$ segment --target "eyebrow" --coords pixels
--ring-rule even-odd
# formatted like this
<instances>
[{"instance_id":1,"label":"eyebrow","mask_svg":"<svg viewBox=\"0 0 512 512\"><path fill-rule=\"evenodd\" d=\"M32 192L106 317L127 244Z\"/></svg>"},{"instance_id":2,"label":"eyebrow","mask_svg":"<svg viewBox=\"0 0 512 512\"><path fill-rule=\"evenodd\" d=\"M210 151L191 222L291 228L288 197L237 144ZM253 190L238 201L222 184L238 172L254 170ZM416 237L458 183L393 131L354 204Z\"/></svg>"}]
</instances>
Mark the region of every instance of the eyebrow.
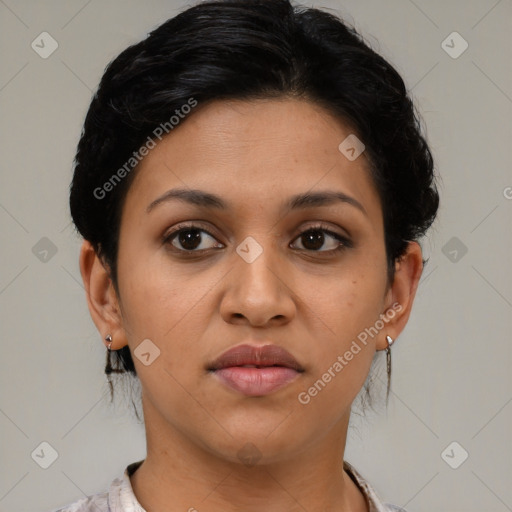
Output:
<instances>
[{"instance_id":1,"label":"eyebrow","mask_svg":"<svg viewBox=\"0 0 512 512\"><path fill-rule=\"evenodd\" d=\"M354 206L367 216L368 215L362 204L354 198L342 192L326 190L312 193L308 192L290 197L283 206L283 210L287 212L294 210L298 210L313 207L318 207L331 205L340 202ZM201 207L220 210L230 210L230 205L220 197L211 193L196 189L190 189L178 188L169 190L157 198L148 205L146 212L149 213L160 204L175 200L186 202Z\"/></svg>"}]
</instances>

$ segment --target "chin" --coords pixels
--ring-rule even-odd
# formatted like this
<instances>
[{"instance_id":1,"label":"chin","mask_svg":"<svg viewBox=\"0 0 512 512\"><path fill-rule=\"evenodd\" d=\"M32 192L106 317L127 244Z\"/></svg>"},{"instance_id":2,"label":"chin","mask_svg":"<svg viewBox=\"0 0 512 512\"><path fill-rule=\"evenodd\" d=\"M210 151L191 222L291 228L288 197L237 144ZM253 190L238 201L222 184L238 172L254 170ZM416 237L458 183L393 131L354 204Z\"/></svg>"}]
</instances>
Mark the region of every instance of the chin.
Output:
<instances>
[{"instance_id":1,"label":"chin","mask_svg":"<svg viewBox=\"0 0 512 512\"><path fill-rule=\"evenodd\" d=\"M301 452L308 443L307 438L303 433L295 431L291 433L289 428L282 429L274 423L272 428L266 428L265 424L257 424L253 423L252 428L232 428L226 429L232 436L226 435L219 439L203 440L209 452L217 457L232 463L242 464L248 467L277 463L287 460ZM316 434L310 437L315 438Z\"/></svg>"}]
</instances>

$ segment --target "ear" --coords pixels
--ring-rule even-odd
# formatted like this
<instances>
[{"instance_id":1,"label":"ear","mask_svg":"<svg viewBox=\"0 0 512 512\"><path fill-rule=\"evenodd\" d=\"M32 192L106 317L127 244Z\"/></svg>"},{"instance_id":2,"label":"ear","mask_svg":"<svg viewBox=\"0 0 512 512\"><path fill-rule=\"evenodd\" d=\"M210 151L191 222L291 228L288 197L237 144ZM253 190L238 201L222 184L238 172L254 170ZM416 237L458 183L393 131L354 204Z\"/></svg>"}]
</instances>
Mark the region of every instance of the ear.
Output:
<instances>
[{"instance_id":1,"label":"ear","mask_svg":"<svg viewBox=\"0 0 512 512\"><path fill-rule=\"evenodd\" d=\"M376 346L377 350L383 350L387 348L388 344L386 337L388 334L394 341L406 326L412 307L416 292L423 269L422 251L420 245L413 241L408 243L407 249L405 254L395 262L395 274L393 282L386 293L385 302L385 308L382 313L385 319L385 325L379 334Z\"/></svg>"},{"instance_id":2,"label":"ear","mask_svg":"<svg viewBox=\"0 0 512 512\"><path fill-rule=\"evenodd\" d=\"M127 344L126 336L124 331L121 312L117 295L109 274L102 261L97 254L89 241L84 240L81 249L79 260L81 273L86 293L87 302L91 317L102 337L104 343L107 347L108 343L104 338L110 333L112 337L112 350L118 350Z\"/></svg>"}]
</instances>

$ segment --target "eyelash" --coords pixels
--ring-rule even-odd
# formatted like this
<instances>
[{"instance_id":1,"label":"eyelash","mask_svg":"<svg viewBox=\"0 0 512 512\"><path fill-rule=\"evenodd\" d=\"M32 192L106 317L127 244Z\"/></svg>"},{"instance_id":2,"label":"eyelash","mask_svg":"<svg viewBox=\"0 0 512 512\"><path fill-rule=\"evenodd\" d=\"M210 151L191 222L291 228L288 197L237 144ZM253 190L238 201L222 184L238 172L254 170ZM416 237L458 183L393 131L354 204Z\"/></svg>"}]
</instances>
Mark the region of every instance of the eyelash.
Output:
<instances>
[{"instance_id":1,"label":"eyelash","mask_svg":"<svg viewBox=\"0 0 512 512\"><path fill-rule=\"evenodd\" d=\"M334 249L323 251L317 251L305 249L296 249L299 251L303 251L311 253L327 254L328 255L340 252L353 247L353 243L347 238L329 229L320 223L309 227L297 235L294 239L294 242L296 240L306 233L319 231L327 234L340 242L340 245ZM171 232L163 237L162 242L164 244L170 245L173 250L181 253L187 256L201 253L209 250L210 249L194 250L183 250L172 246L173 239L182 232L191 231L200 231L205 233L215 239L215 236L206 229L196 224L180 224Z\"/></svg>"}]
</instances>

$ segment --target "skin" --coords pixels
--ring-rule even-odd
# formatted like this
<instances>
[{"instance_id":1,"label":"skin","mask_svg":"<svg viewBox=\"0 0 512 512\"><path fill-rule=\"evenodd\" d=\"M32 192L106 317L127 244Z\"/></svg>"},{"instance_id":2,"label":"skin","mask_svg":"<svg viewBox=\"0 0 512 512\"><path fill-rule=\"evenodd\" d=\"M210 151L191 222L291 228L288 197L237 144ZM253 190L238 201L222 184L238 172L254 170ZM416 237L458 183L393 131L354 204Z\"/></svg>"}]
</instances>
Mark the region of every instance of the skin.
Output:
<instances>
[{"instance_id":1,"label":"skin","mask_svg":"<svg viewBox=\"0 0 512 512\"><path fill-rule=\"evenodd\" d=\"M376 351L387 348L386 334L396 339L407 323L422 270L422 252L417 242L410 242L405 256L397 264L393 283L387 283L382 209L364 154L351 162L337 148L351 132L348 126L311 102L293 99L219 101L200 106L149 153L140 164L124 205L120 233L118 265L119 295L114 289L107 270L86 240L79 258L91 316L102 336L112 333L114 351L128 344L132 352L147 338L160 349L160 356L148 366L133 357L141 385L147 440L147 459L130 479L137 499L148 512L172 510L245 511L368 511L365 499L342 466L352 402L363 385ZM305 369L291 384L266 396L248 397L226 387L204 368L228 348L246 341L261 345L269 341L286 348ZM393 317L306 406L298 401L298 394L309 389L350 347L359 334L392 309L395 302L402 306ZM179 201L162 203L147 214L146 207L167 190L178 187L199 189L216 194L230 204L231 211L208 209ZM282 203L292 195L323 190L341 191L359 201L367 212L342 202L289 212L281 210ZM205 249L201 255L181 256L179 238L162 244L162 237L181 223L193 221L214 236L201 232L199 249ZM316 246L300 235L319 221L329 230L348 237L354 246L328 253L341 244L324 232L324 244ZM256 260L248 264L235 250L250 235L264 250ZM244 464L237 454L249 442L255 445L259 459L252 465Z\"/></svg>"}]
</instances>

